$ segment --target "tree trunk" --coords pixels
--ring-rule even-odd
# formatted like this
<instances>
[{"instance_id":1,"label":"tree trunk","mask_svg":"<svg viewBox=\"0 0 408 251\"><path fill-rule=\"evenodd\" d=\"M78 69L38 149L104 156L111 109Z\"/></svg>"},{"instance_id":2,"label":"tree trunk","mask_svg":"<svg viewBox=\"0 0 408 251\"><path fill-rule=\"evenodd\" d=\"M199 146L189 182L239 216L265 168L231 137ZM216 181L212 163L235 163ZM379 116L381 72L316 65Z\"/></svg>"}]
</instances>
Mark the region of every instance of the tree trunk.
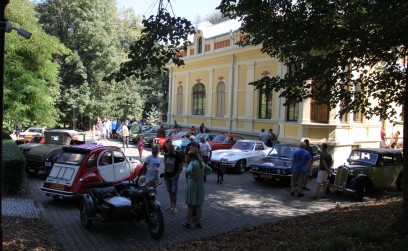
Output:
<instances>
[{"instance_id":1,"label":"tree trunk","mask_svg":"<svg viewBox=\"0 0 408 251\"><path fill-rule=\"evenodd\" d=\"M400 219L397 223L398 231L405 234L408 233L408 127L407 123L408 117L408 74L406 74L405 91L404 93L405 101L403 108L403 160L403 178L404 176L403 183L403 203L402 214ZM407 65L408 68L408 62Z\"/></svg>"}]
</instances>

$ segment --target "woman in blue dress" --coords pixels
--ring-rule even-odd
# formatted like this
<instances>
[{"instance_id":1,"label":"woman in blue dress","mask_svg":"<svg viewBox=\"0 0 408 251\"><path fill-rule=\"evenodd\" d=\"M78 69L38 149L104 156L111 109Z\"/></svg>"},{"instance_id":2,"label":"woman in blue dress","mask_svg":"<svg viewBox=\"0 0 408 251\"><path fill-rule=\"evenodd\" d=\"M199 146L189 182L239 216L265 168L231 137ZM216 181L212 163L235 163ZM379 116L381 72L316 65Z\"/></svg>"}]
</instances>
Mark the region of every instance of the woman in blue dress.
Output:
<instances>
[{"instance_id":1,"label":"woman in blue dress","mask_svg":"<svg viewBox=\"0 0 408 251\"><path fill-rule=\"evenodd\" d=\"M187 181L187 185L186 190L185 199L187 206L187 222L182 225L187 228L191 228L191 221L194 207L197 215L197 219L196 226L198 228L202 228L201 220L202 216L202 206L204 202L204 175L208 175L211 174L212 169L207 165L200 160L197 154L193 152L189 152L188 157L190 161L186 171Z\"/></svg>"}]
</instances>

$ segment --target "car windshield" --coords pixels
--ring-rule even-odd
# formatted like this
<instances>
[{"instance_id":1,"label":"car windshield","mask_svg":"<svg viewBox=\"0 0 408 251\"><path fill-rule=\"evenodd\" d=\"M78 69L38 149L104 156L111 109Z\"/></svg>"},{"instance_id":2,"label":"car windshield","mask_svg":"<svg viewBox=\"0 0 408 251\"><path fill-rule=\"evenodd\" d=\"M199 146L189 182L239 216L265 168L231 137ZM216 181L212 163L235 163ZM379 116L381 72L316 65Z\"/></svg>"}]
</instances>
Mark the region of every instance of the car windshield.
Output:
<instances>
[{"instance_id":1,"label":"car windshield","mask_svg":"<svg viewBox=\"0 0 408 251\"><path fill-rule=\"evenodd\" d=\"M349 158L349 162L364 162L375 165L377 161L378 157L378 154L370 152L361 151L355 150L356 151L352 151Z\"/></svg>"},{"instance_id":2,"label":"car windshield","mask_svg":"<svg viewBox=\"0 0 408 251\"><path fill-rule=\"evenodd\" d=\"M293 155L295 151L299 149L299 147L298 146L282 145L275 145L271 150L268 155L269 157L282 158L292 158Z\"/></svg>"},{"instance_id":3,"label":"car windshield","mask_svg":"<svg viewBox=\"0 0 408 251\"><path fill-rule=\"evenodd\" d=\"M221 135L216 136L213 140L213 141L223 143L225 143L228 137Z\"/></svg>"},{"instance_id":4,"label":"car windshield","mask_svg":"<svg viewBox=\"0 0 408 251\"><path fill-rule=\"evenodd\" d=\"M59 156L57 160L58 163L68 164L72 164L79 165L82 161L86 154L81 153L77 153L65 152Z\"/></svg>"},{"instance_id":5,"label":"car windshield","mask_svg":"<svg viewBox=\"0 0 408 251\"><path fill-rule=\"evenodd\" d=\"M42 129L40 128L30 128L29 127L28 132L38 133L42 133Z\"/></svg>"},{"instance_id":6,"label":"car windshield","mask_svg":"<svg viewBox=\"0 0 408 251\"><path fill-rule=\"evenodd\" d=\"M244 150L244 151L246 150L250 150L254 149L255 142L249 142L237 141L231 149Z\"/></svg>"}]
</instances>

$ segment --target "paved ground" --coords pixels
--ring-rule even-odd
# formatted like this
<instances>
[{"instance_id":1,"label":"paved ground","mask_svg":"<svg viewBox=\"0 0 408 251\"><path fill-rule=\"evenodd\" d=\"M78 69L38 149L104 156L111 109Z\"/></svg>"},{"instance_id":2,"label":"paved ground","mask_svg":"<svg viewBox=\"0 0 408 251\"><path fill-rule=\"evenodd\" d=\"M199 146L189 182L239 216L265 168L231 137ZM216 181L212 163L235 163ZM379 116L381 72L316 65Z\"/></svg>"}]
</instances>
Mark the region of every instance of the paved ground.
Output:
<instances>
[{"instance_id":1,"label":"paved ground","mask_svg":"<svg viewBox=\"0 0 408 251\"><path fill-rule=\"evenodd\" d=\"M181 225L185 220L186 207L184 203L185 181L183 173L179 182L178 215L174 215L164 212L165 226L165 232L161 240L157 241L150 237L146 224L142 222L110 223L95 223L90 231L84 230L81 225L79 217L78 200L56 200L46 196L40 192L40 188L47 175L41 173L35 177L30 179L30 187L34 198L44 218L50 222L55 228L57 239L66 250L136 250L145 247L160 246L166 244L207 236L220 234L224 232L239 228L252 226L279 220L286 217L301 215L324 210L334 207L339 200L342 204L349 204L349 199L342 197L331 197L318 201L310 199L311 193L307 191L305 197L299 198L290 196L290 188L284 184L272 184L255 182L250 173L240 174L226 174L224 183L220 185L216 183L216 174L212 174L208 177L206 185L206 197L203 209L203 229L186 229ZM158 190L158 199L165 208L169 205L169 199L164 184ZM139 157L135 145L131 143L131 148L126 151L128 157ZM118 145L118 142L106 141L102 144ZM144 159L150 152L144 151ZM311 184L316 183L312 179Z\"/></svg>"}]
</instances>

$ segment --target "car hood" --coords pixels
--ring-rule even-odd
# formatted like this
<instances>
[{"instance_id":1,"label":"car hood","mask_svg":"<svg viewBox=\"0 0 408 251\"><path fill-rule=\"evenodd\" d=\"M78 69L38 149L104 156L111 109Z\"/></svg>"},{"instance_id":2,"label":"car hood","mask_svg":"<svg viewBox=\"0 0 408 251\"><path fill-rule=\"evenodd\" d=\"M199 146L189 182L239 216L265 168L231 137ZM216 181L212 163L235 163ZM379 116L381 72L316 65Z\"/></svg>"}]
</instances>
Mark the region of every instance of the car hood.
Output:
<instances>
[{"instance_id":1,"label":"car hood","mask_svg":"<svg viewBox=\"0 0 408 251\"><path fill-rule=\"evenodd\" d=\"M174 140L172 143L173 145L182 147L186 147L190 142L190 140Z\"/></svg>"},{"instance_id":2,"label":"car hood","mask_svg":"<svg viewBox=\"0 0 408 251\"><path fill-rule=\"evenodd\" d=\"M230 149L226 150L216 150L212 152L211 159L215 159L213 160L224 158L232 158L236 157L237 158L242 157L246 155L249 155L251 151L246 151L235 149Z\"/></svg>"},{"instance_id":3,"label":"car hood","mask_svg":"<svg viewBox=\"0 0 408 251\"><path fill-rule=\"evenodd\" d=\"M364 169L373 167L375 165L369 164L364 164L366 165L359 164L355 164L351 165L350 164L346 165L342 165L343 167L347 167L349 169Z\"/></svg>"},{"instance_id":4,"label":"car hood","mask_svg":"<svg viewBox=\"0 0 408 251\"><path fill-rule=\"evenodd\" d=\"M253 163L252 164L252 165L257 166L267 167L274 168L290 168L291 166L291 160L284 160L275 158L265 157Z\"/></svg>"},{"instance_id":5,"label":"car hood","mask_svg":"<svg viewBox=\"0 0 408 251\"><path fill-rule=\"evenodd\" d=\"M21 144L17 146L21 149L32 149L38 146L40 146L44 144L36 143L27 143L25 144Z\"/></svg>"},{"instance_id":6,"label":"car hood","mask_svg":"<svg viewBox=\"0 0 408 251\"><path fill-rule=\"evenodd\" d=\"M28 155L41 155L46 153L54 149L61 148L62 148L62 145L46 144L41 144L41 145L34 148L29 151Z\"/></svg>"}]
</instances>

